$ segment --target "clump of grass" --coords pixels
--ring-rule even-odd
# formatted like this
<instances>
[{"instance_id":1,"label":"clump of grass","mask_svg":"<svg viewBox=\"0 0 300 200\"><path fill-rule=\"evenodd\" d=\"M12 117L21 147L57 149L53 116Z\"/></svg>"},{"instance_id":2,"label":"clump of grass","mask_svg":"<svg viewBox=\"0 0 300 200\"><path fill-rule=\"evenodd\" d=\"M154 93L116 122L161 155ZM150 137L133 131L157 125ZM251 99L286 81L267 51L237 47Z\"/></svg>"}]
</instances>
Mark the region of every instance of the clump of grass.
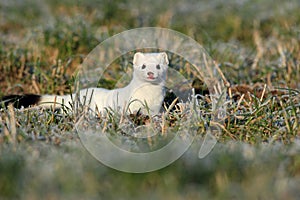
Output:
<instances>
[{"instance_id":1,"label":"clump of grass","mask_svg":"<svg viewBox=\"0 0 300 200\"><path fill-rule=\"evenodd\" d=\"M235 88L239 94L237 101L229 103L229 109L227 121L225 124L226 128L235 138L243 141L247 141L251 143L264 142L272 142L279 141L285 143L289 143L299 136L299 90L291 90L279 89L271 91L265 85L261 92L255 95L252 91L252 88L247 87L241 88Z\"/></svg>"},{"instance_id":2,"label":"clump of grass","mask_svg":"<svg viewBox=\"0 0 300 200\"><path fill-rule=\"evenodd\" d=\"M73 134L69 134L73 129L74 124L71 116L50 110L41 109L37 108L36 109L26 109L18 110L12 109L6 110L1 112L0 122L1 124L0 126L2 134L1 135L1 143L11 143L15 144L22 143L28 141L43 141L47 143L55 144L59 144L64 141L68 138L77 137Z\"/></svg>"}]
</instances>

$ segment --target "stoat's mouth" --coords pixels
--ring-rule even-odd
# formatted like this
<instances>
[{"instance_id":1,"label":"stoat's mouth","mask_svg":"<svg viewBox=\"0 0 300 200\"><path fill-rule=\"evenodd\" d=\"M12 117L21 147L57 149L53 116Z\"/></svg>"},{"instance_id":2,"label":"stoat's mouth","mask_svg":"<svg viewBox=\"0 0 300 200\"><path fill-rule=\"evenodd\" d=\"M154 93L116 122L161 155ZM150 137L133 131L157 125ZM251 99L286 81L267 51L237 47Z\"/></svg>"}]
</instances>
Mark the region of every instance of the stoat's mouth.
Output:
<instances>
[{"instance_id":1,"label":"stoat's mouth","mask_svg":"<svg viewBox=\"0 0 300 200\"><path fill-rule=\"evenodd\" d=\"M147 79L151 80L155 80L156 78L152 76L148 76Z\"/></svg>"},{"instance_id":2,"label":"stoat's mouth","mask_svg":"<svg viewBox=\"0 0 300 200\"><path fill-rule=\"evenodd\" d=\"M158 78L156 77L147 77L147 79L146 80L150 82L157 82L158 80Z\"/></svg>"},{"instance_id":3,"label":"stoat's mouth","mask_svg":"<svg viewBox=\"0 0 300 200\"><path fill-rule=\"evenodd\" d=\"M154 84L158 84L160 81L159 77L153 77L147 76L145 80L146 81L149 83Z\"/></svg>"}]
</instances>

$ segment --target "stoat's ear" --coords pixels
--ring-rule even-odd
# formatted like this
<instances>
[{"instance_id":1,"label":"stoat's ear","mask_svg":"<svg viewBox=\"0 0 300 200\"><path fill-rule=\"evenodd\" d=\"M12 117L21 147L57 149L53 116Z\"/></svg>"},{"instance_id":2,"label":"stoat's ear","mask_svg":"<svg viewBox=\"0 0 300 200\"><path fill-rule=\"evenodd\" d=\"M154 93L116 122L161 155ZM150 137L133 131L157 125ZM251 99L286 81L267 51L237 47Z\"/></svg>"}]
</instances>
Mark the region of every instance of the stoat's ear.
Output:
<instances>
[{"instance_id":1,"label":"stoat's ear","mask_svg":"<svg viewBox=\"0 0 300 200\"><path fill-rule=\"evenodd\" d=\"M138 66L142 64L142 61L144 57L144 54L139 52L138 52L136 53L135 54L133 60L133 64L134 66Z\"/></svg>"},{"instance_id":2,"label":"stoat's ear","mask_svg":"<svg viewBox=\"0 0 300 200\"><path fill-rule=\"evenodd\" d=\"M161 58L161 63L165 65L168 65L169 63L168 57L166 53L167 52L163 52L159 54Z\"/></svg>"}]
</instances>

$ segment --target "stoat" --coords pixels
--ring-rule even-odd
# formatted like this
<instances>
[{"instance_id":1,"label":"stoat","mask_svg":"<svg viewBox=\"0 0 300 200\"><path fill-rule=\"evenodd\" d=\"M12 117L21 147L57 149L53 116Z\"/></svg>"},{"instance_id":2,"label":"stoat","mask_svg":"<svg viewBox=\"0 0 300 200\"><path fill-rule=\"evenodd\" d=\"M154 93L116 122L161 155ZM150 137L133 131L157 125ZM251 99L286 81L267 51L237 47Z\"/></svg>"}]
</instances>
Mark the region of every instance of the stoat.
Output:
<instances>
[{"instance_id":1,"label":"stoat","mask_svg":"<svg viewBox=\"0 0 300 200\"><path fill-rule=\"evenodd\" d=\"M91 111L104 113L107 108L115 110L126 110L132 113L140 110L144 113L153 115L158 114L165 96L165 85L168 66L169 63L167 54L165 52L159 53L144 53L138 52L134 54L133 63L133 77L130 83L126 87L111 90L100 88L89 88L80 90L79 95L79 100L81 104L84 104L89 107ZM11 95L3 98L0 103L6 106L10 103L13 103L15 107L26 107L34 105L48 108L52 107L59 108L63 106L71 109L72 102L75 98L75 94L70 95L38 95L33 94L29 95Z\"/></svg>"}]
</instances>

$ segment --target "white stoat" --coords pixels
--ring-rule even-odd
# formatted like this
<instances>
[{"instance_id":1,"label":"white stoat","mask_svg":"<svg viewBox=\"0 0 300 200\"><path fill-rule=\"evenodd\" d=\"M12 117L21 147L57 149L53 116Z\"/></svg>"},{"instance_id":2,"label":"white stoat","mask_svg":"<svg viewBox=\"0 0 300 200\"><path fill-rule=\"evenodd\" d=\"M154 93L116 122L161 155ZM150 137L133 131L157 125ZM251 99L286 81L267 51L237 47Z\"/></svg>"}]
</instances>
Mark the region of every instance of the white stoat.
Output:
<instances>
[{"instance_id":1,"label":"white stoat","mask_svg":"<svg viewBox=\"0 0 300 200\"><path fill-rule=\"evenodd\" d=\"M80 90L79 95L80 103L83 104L88 105L92 111L100 111L102 114L105 110L105 108L111 108L115 110L123 110L127 108L129 112L135 112L141 109L144 114L148 110L150 115L154 115L159 113L165 94L165 89L164 89L166 78L169 61L166 52L158 53L141 53L139 52L134 55L133 64L133 77L130 83L126 87L110 90L102 88L89 88ZM54 106L57 108L63 105L71 109L72 100L75 96L75 94L65 95L61 96L55 95L41 95L37 102L32 102L39 106L46 107Z\"/></svg>"}]
</instances>

